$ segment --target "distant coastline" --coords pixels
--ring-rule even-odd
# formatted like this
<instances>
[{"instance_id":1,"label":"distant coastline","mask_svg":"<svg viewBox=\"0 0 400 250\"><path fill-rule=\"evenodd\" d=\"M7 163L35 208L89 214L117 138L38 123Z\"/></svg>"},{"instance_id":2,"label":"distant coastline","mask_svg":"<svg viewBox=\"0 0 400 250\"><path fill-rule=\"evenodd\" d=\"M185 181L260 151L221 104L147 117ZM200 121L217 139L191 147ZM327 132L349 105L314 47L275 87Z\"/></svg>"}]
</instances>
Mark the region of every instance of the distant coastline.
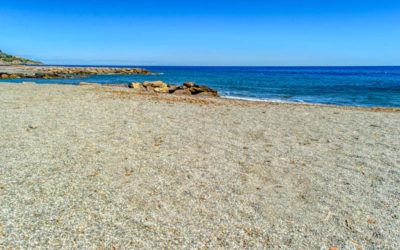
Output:
<instances>
[{"instance_id":1,"label":"distant coastline","mask_svg":"<svg viewBox=\"0 0 400 250\"><path fill-rule=\"evenodd\" d=\"M44 64L42 62L29 59L21 57L8 54L0 50L0 65L40 65Z\"/></svg>"}]
</instances>

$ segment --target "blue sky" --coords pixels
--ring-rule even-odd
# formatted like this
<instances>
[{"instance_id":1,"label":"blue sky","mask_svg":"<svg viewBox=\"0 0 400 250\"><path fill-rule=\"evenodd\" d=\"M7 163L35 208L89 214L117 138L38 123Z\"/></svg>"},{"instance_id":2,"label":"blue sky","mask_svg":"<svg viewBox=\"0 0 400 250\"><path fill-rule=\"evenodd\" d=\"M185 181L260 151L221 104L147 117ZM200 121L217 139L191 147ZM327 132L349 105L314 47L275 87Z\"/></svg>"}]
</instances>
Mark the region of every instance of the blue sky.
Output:
<instances>
[{"instance_id":1,"label":"blue sky","mask_svg":"<svg viewBox=\"0 0 400 250\"><path fill-rule=\"evenodd\" d=\"M7 52L40 60L50 64L115 64L138 65L260 65L268 66L334 65L400 65L400 0L394 0L349 0L345 1L311 0L284 0L278 1L258 0L248 1L226 0L180 1L176 0L162 1L107 1L73 0L44 1L0 0L0 48Z\"/></svg>"}]
</instances>

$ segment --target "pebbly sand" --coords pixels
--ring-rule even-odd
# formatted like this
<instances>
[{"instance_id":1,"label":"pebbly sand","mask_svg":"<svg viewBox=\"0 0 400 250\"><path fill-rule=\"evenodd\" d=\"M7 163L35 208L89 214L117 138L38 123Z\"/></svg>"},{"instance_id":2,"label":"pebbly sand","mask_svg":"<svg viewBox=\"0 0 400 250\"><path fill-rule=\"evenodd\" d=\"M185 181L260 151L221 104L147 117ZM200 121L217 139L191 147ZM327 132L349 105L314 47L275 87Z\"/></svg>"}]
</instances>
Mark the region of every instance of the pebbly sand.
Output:
<instances>
[{"instance_id":1,"label":"pebbly sand","mask_svg":"<svg viewBox=\"0 0 400 250\"><path fill-rule=\"evenodd\" d=\"M20 84L0 84L0 248L125 249L141 248L194 249L200 248L247 249L328 249L335 246L339 249L400 249L400 112L395 109L364 109L308 105L276 104L222 99L144 95L134 94L131 89L111 87Z\"/></svg>"}]
</instances>

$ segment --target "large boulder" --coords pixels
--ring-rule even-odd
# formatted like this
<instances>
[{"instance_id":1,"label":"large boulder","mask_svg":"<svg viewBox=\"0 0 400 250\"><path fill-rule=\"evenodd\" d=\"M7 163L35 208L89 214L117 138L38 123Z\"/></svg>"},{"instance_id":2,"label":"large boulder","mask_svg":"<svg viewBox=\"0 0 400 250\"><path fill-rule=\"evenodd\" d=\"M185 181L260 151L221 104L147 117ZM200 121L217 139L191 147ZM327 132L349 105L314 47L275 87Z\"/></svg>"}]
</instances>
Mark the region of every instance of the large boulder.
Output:
<instances>
[{"instance_id":1,"label":"large boulder","mask_svg":"<svg viewBox=\"0 0 400 250\"><path fill-rule=\"evenodd\" d=\"M174 85L169 85L169 93L173 93L177 90L181 88L180 86Z\"/></svg>"},{"instance_id":2,"label":"large boulder","mask_svg":"<svg viewBox=\"0 0 400 250\"><path fill-rule=\"evenodd\" d=\"M169 87L167 86L163 86L165 87L158 87L154 88L154 92L159 93L169 93Z\"/></svg>"},{"instance_id":3,"label":"large boulder","mask_svg":"<svg viewBox=\"0 0 400 250\"><path fill-rule=\"evenodd\" d=\"M145 87L142 85L144 84L133 82L129 84L128 87L131 88L138 90L145 90Z\"/></svg>"},{"instance_id":4,"label":"large boulder","mask_svg":"<svg viewBox=\"0 0 400 250\"><path fill-rule=\"evenodd\" d=\"M173 94L180 95L192 95L192 94L189 89L178 89L174 92L173 93Z\"/></svg>"},{"instance_id":5,"label":"large boulder","mask_svg":"<svg viewBox=\"0 0 400 250\"><path fill-rule=\"evenodd\" d=\"M153 87L151 86L147 86L146 88L146 92L147 91L152 93L155 92Z\"/></svg>"},{"instance_id":6,"label":"large boulder","mask_svg":"<svg viewBox=\"0 0 400 250\"><path fill-rule=\"evenodd\" d=\"M147 87L151 86L149 87L156 88L161 88L168 87L168 85L162 81L147 81L143 83L143 86L147 88Z\"/></svg>"},{"instance_id":7,"label":"large boulder","mask_svg":"<svg viewBox=\"0 0 400 250\"><path fill-rule=\"evenodd\" d=\"M205 95L204 93L207 93L207 95L214 96L218 96L218 92L212 89L207 86L195 86L190 88L189 87L190 92L194 95L202 94Z\"/></svg>"},{"instance_id":8,"label":"large boulder","mask_svg":"<svg viewBox=\"0 0 400 250\"><path fill-rule=\"evenodd\" d=\"M209 91L205 92L201 92L195 95L197 96L212 97L219 97L219 95L217 91Z\"/></svg>"},{"instance_id":9,"label":"large boulder","mask_svg":"<svg viewBox=\"0 0 400 250\"><path fill-rule=\"evenodd\" d=\"M197 85L193 82L186 82L182 84L184 85L182 86L189 88L196 87Z\"/></svg>"}]
</instances>

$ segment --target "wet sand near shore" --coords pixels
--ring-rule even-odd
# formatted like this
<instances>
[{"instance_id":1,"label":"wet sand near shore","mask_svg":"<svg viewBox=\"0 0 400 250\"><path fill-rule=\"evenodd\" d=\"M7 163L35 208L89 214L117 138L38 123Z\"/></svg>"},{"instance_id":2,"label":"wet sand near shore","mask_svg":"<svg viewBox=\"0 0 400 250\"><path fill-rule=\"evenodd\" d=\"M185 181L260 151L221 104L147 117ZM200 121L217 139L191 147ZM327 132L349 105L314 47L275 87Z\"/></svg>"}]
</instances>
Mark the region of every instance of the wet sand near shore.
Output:
<instances>
[{"instance_id":1,"label":"wet sand near shore","mask_svg":"<svg viewBox=\"0 0 400 250\"><path fill-rule=\"evenodd\" d=\"M215 248L238 249L246 248L327 249L334 246L340 249L398 249L400 245L400 109L363 108L254 102L217 98L138 93L132 89L116 87L24 84L0 84L0 248L143 248Z\"/></svg>"}]
</instances>

